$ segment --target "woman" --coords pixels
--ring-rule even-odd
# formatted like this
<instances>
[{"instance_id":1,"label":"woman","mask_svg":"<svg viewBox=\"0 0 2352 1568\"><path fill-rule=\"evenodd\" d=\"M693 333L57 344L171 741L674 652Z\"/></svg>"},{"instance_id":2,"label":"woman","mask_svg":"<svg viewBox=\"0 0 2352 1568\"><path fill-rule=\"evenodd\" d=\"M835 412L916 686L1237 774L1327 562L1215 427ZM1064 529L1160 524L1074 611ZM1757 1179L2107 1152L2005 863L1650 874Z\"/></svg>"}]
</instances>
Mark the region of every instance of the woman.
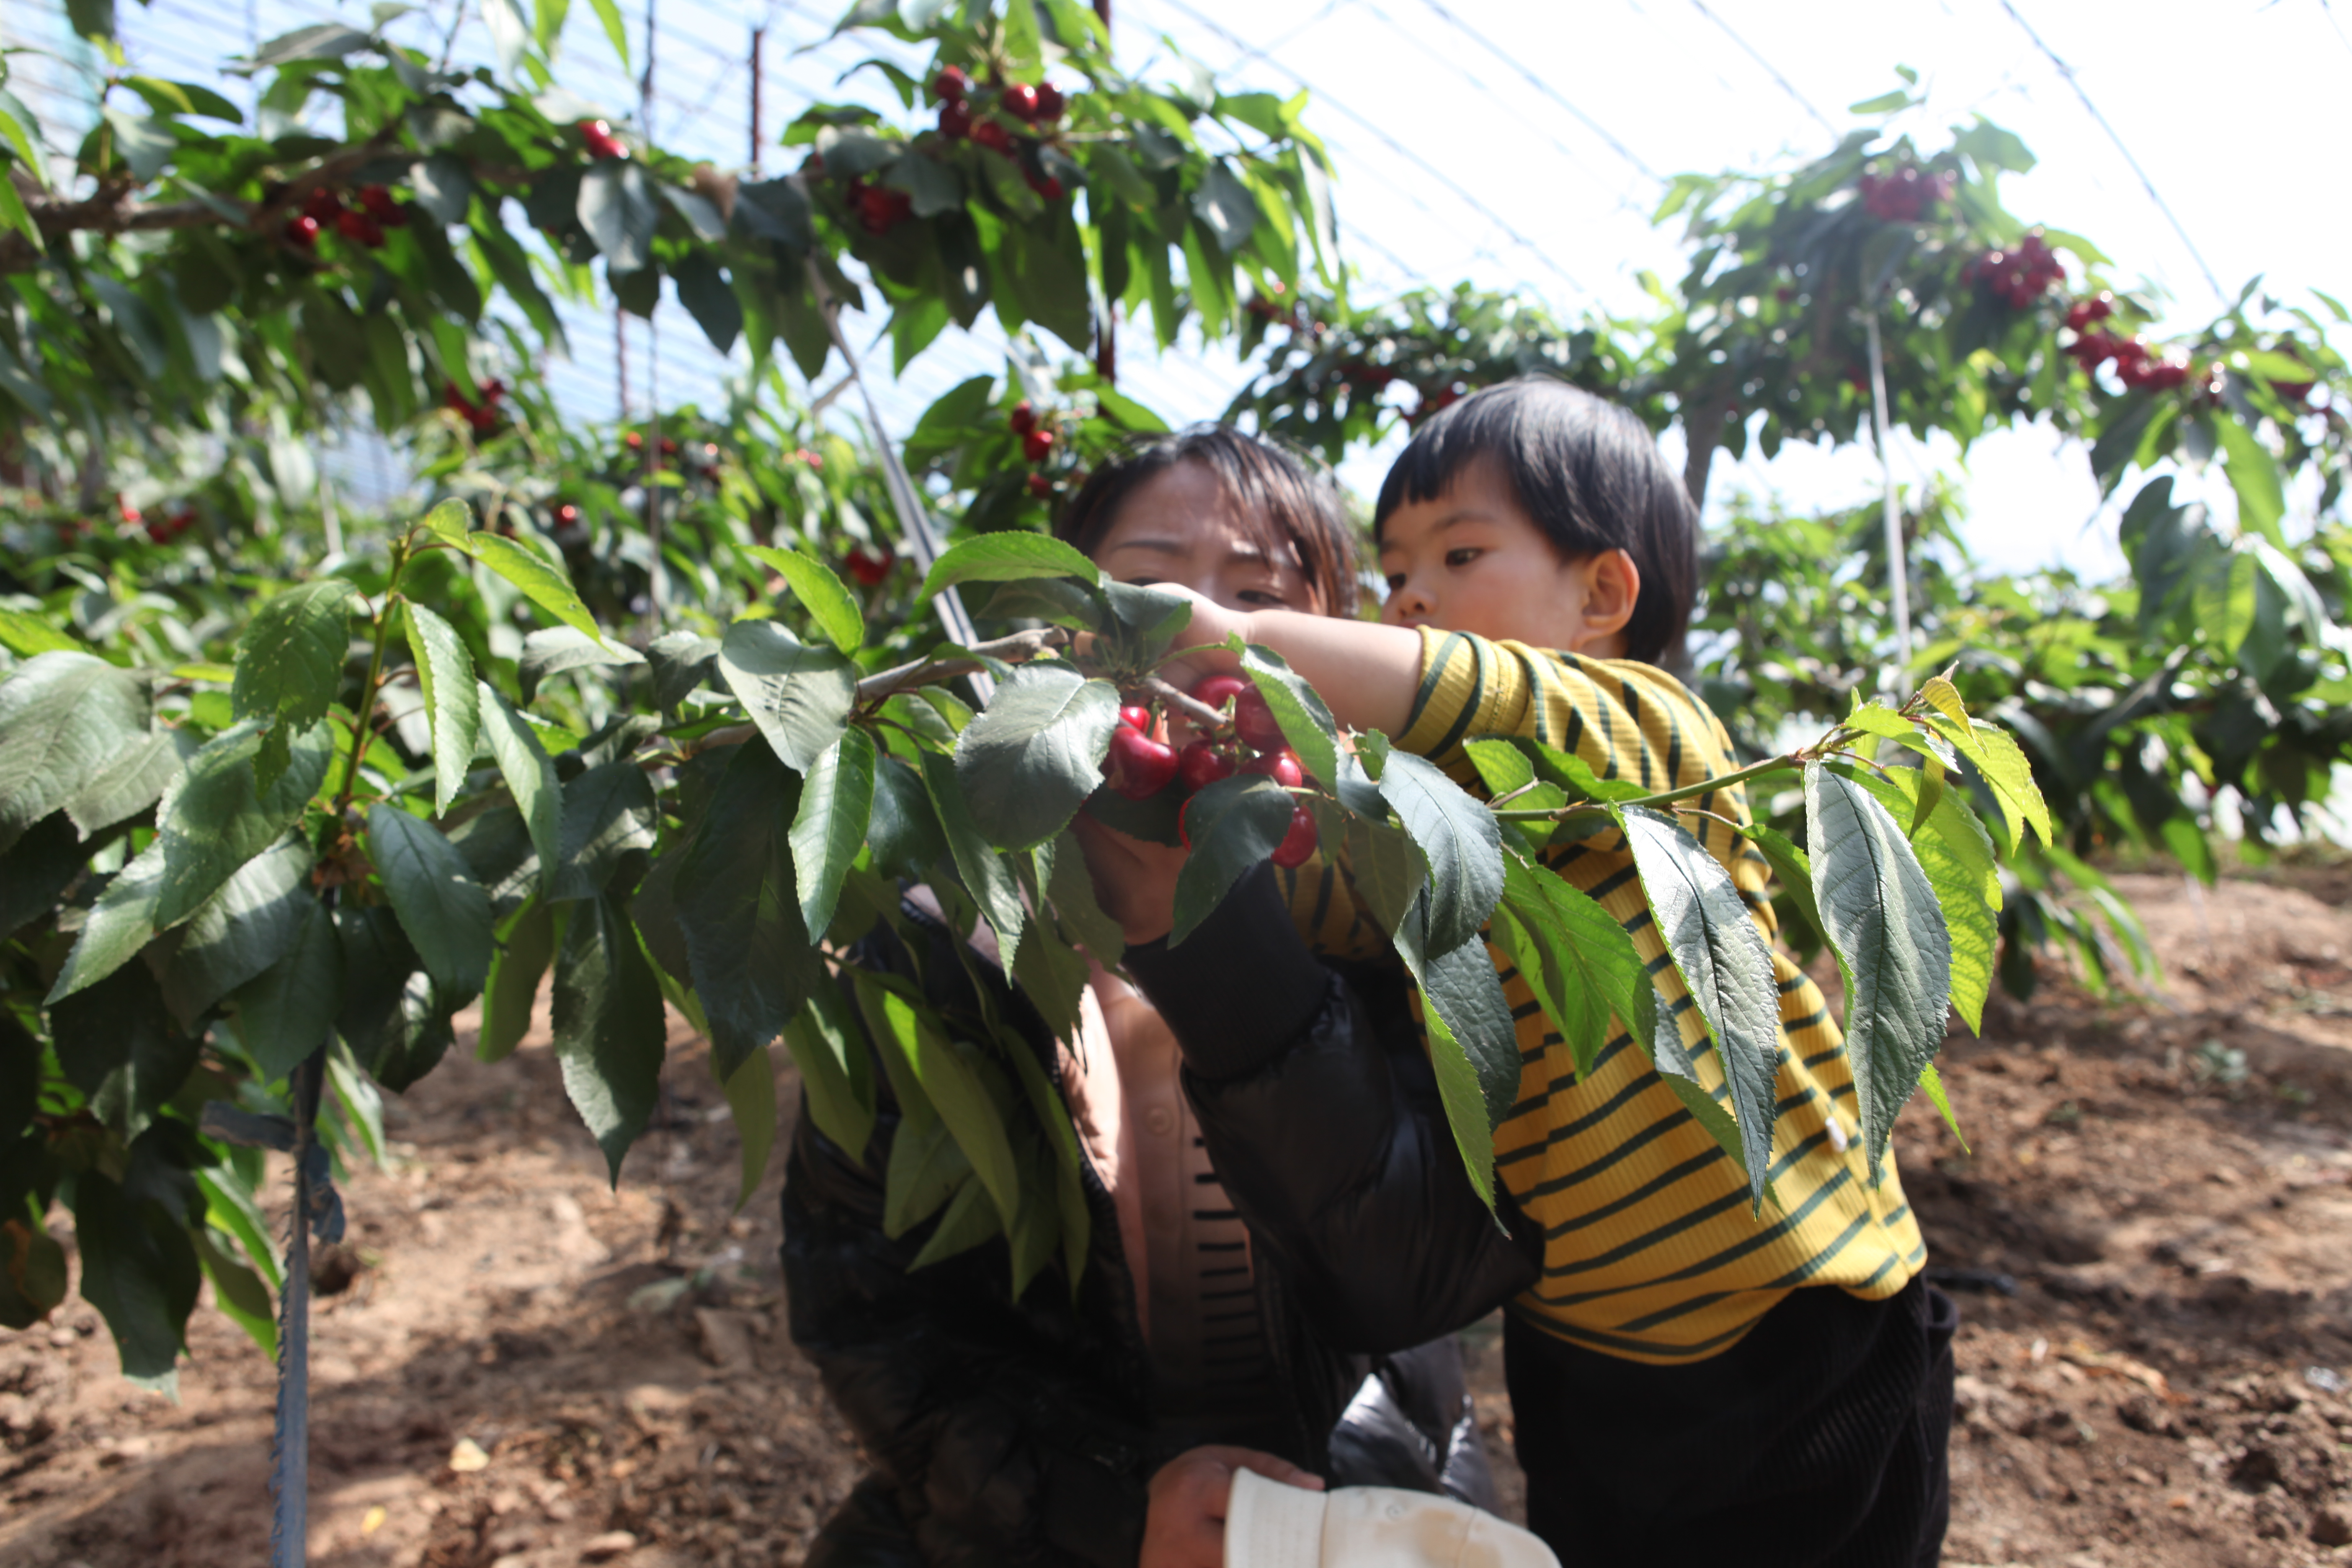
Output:
<instances>
[{"instance_id":1,"label":"woman","mask_svg":"<svg viewBox=\"0 0 2352 1568\"><path fill-rule=\"evenodd\" d=\"M1084 1050L1062 1051L1018 994L1001 988L993 1001L1056 1075L1085 1146L1092 1246L1076 1293L1052 1269L1013 1301L1001 1241L915 1271L929 1226L892 1241L881 1229L883 1179L898 1114L887 1093L869 1147L845 1151L800 1118L785 1188L785 1272L794 1336L878 1465L819 1537L810 1568L1034 1563L1152 1568L1215 1568L1223 1501L1236 1468L1294 1482L1415 1486L1487 1504L1488 1483L1450 1341L1369 1362L1317 1339L1262 1268L1206 1158L1178 1076L1181 1054L1157 1012L1114 976L1096 973ZM1349 616L1358 597L1350 528L1331 489L1292 457L1221 426L1161 438L1097 471L1075 500L1062 532L1119 581L1179 584L1234 608L1281 607ZM885 929L866 941L859 962L922 979L933 1005L951 1015L981 1006L928 889L913 889L905 913L931 949L919 957Z\"/></svg>"}]
</instances>

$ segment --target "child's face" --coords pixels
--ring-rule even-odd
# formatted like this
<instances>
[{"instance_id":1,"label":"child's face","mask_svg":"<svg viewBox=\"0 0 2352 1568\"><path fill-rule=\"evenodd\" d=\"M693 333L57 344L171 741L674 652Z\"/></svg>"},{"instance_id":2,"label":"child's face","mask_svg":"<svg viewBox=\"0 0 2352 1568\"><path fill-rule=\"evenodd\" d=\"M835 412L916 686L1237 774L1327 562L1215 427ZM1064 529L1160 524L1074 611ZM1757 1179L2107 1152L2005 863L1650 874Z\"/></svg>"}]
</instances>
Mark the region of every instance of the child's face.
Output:
<instances>
[{"instance_id":1,"label":"child's face","mask_svg":"<svg viewBox=\"0 0 2352 1568\"><path fill-rule=\"evenodd\" d=\"M1494 466L1481 462L1463 469L1439 497L1400 506L1381 528L1379 563L1390 591L1380 616L1385 624L1407 627L1430 626L1601 658L1623 656L1622 630L1639 594L1639 573L1624 551L1564 558L1519 506Z\"/></svg>"}]
</instances>

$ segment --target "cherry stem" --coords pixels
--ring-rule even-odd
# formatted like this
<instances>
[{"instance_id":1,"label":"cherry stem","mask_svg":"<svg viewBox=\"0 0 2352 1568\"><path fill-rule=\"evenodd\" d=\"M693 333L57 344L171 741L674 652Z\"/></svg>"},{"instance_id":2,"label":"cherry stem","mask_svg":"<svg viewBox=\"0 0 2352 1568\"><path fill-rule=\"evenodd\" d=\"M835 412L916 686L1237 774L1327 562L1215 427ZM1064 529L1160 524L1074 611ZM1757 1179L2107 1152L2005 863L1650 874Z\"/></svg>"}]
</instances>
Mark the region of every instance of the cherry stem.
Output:
<instances>
[{"instance_id":1,"label":"cherry stem","mask_svg":"<svg viewBox=\"0 0 2352 1568\"><path fill-rule=\"evenodd\" d=\"M1169 706L1181 712L1197 726L1205 729L1221 728L1227 722L1223 714L1193 698L1155 674L1144 677L1143 688Z\"/></svg>"}]
</instances>

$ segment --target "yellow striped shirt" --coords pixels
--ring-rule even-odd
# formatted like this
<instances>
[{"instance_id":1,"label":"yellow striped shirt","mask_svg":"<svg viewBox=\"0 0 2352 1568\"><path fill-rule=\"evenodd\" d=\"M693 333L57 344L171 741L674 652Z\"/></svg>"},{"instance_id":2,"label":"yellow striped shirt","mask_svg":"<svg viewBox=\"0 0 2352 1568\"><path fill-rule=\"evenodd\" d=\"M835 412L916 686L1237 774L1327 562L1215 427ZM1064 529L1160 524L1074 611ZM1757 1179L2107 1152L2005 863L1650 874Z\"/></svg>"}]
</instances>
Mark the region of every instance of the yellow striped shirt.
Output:
<instances>
[{"instance_id":1,"label":"yellow striped shirt","mask_svg":"<svg viewBox=\"0 0 2352 1568\"><path fill-rule=\"evenodd\" d=\"M1925 1247L1889 1153L1874 1185L1860 1143L1853 1082L1840 1032L1818 987L1775 947L1781 1026L1772 1179L1782 1206L1751 1216L1745 1178L1620 1031L1580 1082L1570 1052L1513 967L1489 944L1516 1019L1524 1066L1518 1100L1496 1135L1497 1173L1521 1209L1544 1227L1544 1276L1511 1305L1530 1322L1579 1345L1636 1361L1674 1364L1727 1351L1793 1288L1832 1284L1869 1300L1894 1296L1924 1263ZM1733 771L1739 765L1721 722L1673 677L1640 662L1595 660L1424 627L1421 684L1402 744L1478 788L1460 743L1477 737L1528 735L1580 756L1600 774L1666 791ZM1721 1066L1648 912L1623 836L1612 829L1546 851L1545 864L1601 903L1633 936L1710 1093L1727 1098ZM1363 955L1386 941L1355 896L1346 868L1312 861L1288 876L1293 910L1312 944L1330 955ZM1777 930L1765 893L1769 864L1724 822L1686 813L1679 818L1727 868L1769 944ZM1690 803L1739 822L1749 820L1744 792L1736 786Z\"/></svg>"}]
</instances>

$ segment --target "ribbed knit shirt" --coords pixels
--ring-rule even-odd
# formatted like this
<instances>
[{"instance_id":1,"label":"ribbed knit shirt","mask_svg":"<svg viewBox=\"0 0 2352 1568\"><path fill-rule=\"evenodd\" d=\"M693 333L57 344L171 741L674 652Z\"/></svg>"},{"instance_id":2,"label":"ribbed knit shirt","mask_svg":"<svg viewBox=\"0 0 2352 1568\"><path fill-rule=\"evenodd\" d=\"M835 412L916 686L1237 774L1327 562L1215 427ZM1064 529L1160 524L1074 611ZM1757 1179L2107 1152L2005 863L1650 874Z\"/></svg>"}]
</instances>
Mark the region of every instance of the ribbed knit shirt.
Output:
<instances>
[{"instance_id":1,"label":"ribbed knit shirt","mask_svg":"<svg viewBox=\"0 0 2352 1568\"><path fill-rule=\"evenodd\" d=\"M1860 1143L1854 1087L1842 1034L1815 984L1774 947L1780 1018L1771 1179L1781 1204L1752 1215L1745 1174L1685 1110L1618 1024L1591 1071L1580 1079L1571 1052L1508 959L1488 943L1517 1024L1523 1071L1517 1102L1496 1134L1497 1176L1546 1237L1542 1279L1510 1305L1527 1321L1571 1342L1634 1361L1670 1364L1704 1359L1731 1347L1774 1305L1800 1286L1836 1286L1868 1300L1893 1297L1925 1262L1925 1246L1888 1152L1874 1182ZM1424 627L1421 682L1401 744L1483 795L1461 743L1480 737L1528 736L1580 757L1601 776L1667 791L1732 772L1739 766L1721 721L1671 675L1636 661L1592 659ZM1623 835L1612 828L1545 851L1541 863L1600 902L1631 934L1709 1093L1728 1103L1722 1066L1648 910ZM1311 946L1328 956L1366 957L1388 945L1340 864L1318 858L1284 877L1292 910ZM1717 816L1679 818L1726 868L1769 946L1778 931L1765 891L1769 864L1727 823L1749 820L1744 791L1734 785L1691 803Z\"/></svg>"}]
</instances>

